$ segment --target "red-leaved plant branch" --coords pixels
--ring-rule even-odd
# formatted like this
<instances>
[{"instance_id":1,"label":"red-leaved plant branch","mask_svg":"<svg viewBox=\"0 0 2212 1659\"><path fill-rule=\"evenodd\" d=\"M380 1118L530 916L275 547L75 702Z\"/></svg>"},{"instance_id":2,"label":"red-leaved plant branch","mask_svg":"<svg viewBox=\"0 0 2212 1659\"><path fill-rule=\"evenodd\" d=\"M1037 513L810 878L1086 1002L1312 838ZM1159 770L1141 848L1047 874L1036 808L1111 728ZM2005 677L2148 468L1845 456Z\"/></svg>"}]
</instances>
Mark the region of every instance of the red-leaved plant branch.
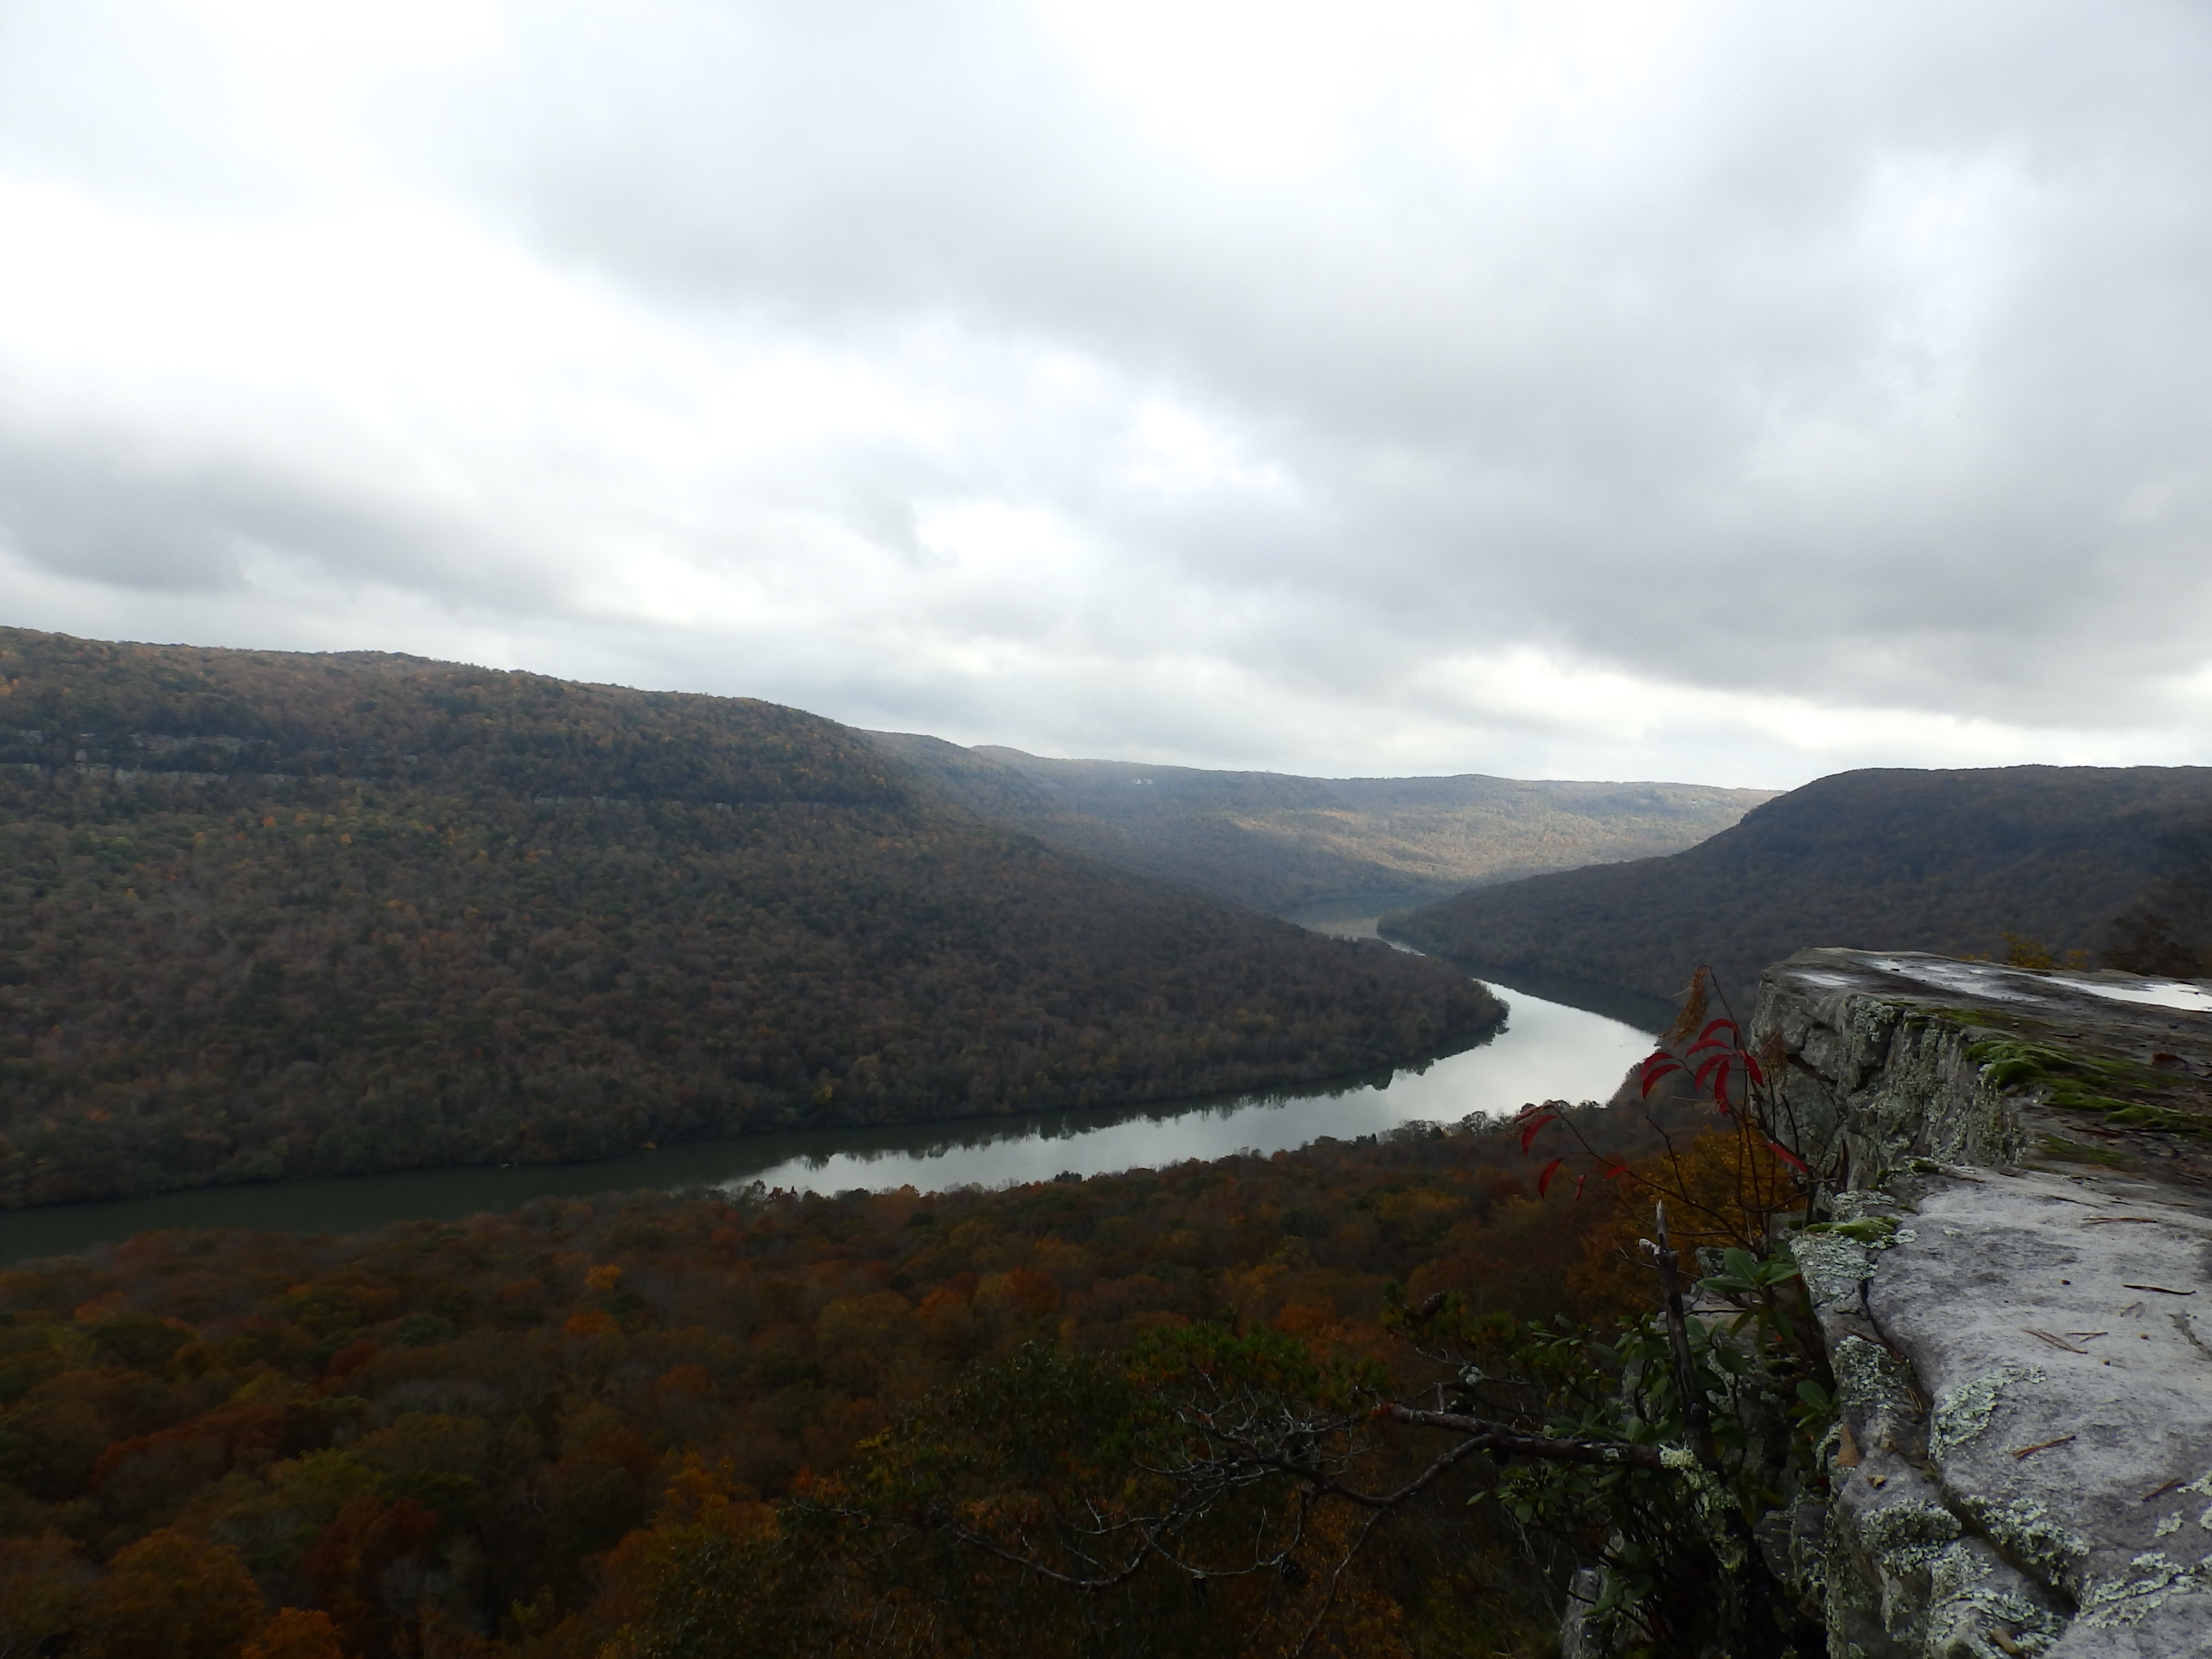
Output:
<instances>
[{"instance_id":1,"label":"red-leaved plant branch","mask_svg":"<svg viewBox=\"0 0 2212 1659\"><path fill-rule=\"evenodd\" d=\"M1657 1159L1633 1163L1601 1155L1590 1146L1579 1115L1556 1100L1524 1107L1515 1121L1524 1155L1534 1156L1540 1136L1556 1125L1573 1139L1576 1147L1547 1160L1538 1177L1539 1196L1547 1195L1572 1159L1587 1164L1573 1176L1577 1199L1592 1176L1638 1188L1694 1217L1699 1231L1759 1250L1771 1218L1799 1211L1809 1216L1822 1188L1833 1187L1842 1146L1832 1146L1802 1119L1783 1085L1786 1060L1778 1038L1771 1038L1754 1054L1711 968L1699 966L1678 1016L1653 1053L1634 1067L1647 1119L1665 1151ZM1714 1190L1712 1180L1695 1178L1689 1157L1696 1136L1717 1130L1734 1134L1737 1144L1729 1162L1734 1191ZM1675 1078L1686 1084L1692 1100L1709 1108L1712 1116L1685 1121L1679 1113L1664 1117L1656 1108L1682 1091L1678 1083L1653 1102L1654 1091Z\"/></svg>"}]
</instances>

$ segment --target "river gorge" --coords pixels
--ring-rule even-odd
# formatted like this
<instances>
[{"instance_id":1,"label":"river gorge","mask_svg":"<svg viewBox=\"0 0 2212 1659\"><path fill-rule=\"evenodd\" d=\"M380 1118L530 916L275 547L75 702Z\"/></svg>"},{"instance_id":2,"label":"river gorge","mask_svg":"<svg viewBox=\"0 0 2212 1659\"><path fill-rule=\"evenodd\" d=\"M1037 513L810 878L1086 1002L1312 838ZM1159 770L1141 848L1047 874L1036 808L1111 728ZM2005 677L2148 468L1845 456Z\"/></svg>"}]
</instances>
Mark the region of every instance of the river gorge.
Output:
<instances>
[{"instance_id":1,"label":"river gorge","mask_svg":"<svg viewBox=\"0 0 2212 1659\"><path fill-rule=\"evenodd\" d=\"M1649 1035L1607 1017L1500 988L1510 1010L1504 1024L1473 1047L1382 1076L1346 1079L1304 1091L1255 1093L1123 1109L1058 1112L892 1127L780 1133L689 1144L587 1164L454 1168L196 1189L125 1200L29 1209L0 1214L0 1261L66 1254L150 1230L238 1228L346 1233L404 1218L446 1219L514 1208L538 1197L633 1190L764 1186L814 1191L1002 1184L1220 1157L1247 1149L1267 1152L1384 1132L1411 1121L1455 1122L1474 1112L1509 1115L1528 1100L1605 1098L1650 1044Z\"/></svg>"}]
</instances>

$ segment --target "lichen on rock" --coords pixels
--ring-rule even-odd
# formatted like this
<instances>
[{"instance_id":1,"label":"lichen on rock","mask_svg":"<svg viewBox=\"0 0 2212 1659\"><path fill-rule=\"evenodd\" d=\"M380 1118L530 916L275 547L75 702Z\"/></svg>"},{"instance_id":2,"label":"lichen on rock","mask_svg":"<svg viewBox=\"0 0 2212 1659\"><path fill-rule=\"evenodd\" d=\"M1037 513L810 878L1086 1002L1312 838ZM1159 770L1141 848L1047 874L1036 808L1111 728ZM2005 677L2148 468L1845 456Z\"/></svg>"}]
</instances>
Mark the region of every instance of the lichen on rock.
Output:
<instances>
[{"instance_id":1,"label":"lichen on rock","mask_svg":"<svg viewBox=\"0 0 2212 1659\"><path fill-rule=\"evenodd\" d=\"M1910 1370L1893 1352L1857 1334L1846 1334L1832 1343L1829 1355L1837 1382L1836 1399L1846 1421L1855 1424L1859 1431L1876 1445L1919 1415L1919 1403Z\"/></svg>"},{"instance_id":2,"label":"lichen on rock","mask_svg":"<svg viewBox=\"0 0 2212 1659\"><path fill-rule=\"evenodd\" d=\"M2087 1543L2054 1519L2046 1504L2033 1499L1990 1500L1970 1494L1962 1504L1977 1524L2008 1557L2025 1567L2044 1583L2070 1591L2078 1586L2081 1568L2091 1552Z\"/></svg>"},{"instance_id":3,"label":"lichen on rock","mask_svg":"<svg viewBox=\"0 0 2212 1659\"><path fill-rule=\"evenodd\" d=\"M1906 1571L1926 1568L1942 1549L1965 1532L1960 1518L1939 1503L1911 1498L1887 1504L1861 1517L1858 1528L1859 1538L1870 1555L1886 1569L1901 1574Z\"/></svg>"},{"instance_id":4,"label":"lichen on rock","mask_svg":"<svg viewBox=\"0 0 2212 1659\"><path fill-rule=\"evenodd\" d=\"M2163 1552L2153 1551L2134 1557L2129 1574L2103 1580L2092 1586L2081 1600L2078 1622L2090 1627L2139 1624L2180 1595L2201 1595L2212 1590L2212 1558L2193 1565L2179 1564Z\"/></svg>"},{"instance_id":5,"label":"lichen on rock","mask_svg":"<svg viewBox=\"0 0 2212 1659\"><path fill-rule=\"evenodd\" d=\"M1816 1310L1856 1304L1859 1297L1859 1286L1874 1271L1867 1246L1842 1233L1800 1233L1792 1242L1792 1251Z\"/></svg>"},{"instance_id":6,"label":"lichen on rock","mask_svg":"<svg viewBox=\"0 0 2212 1659\"><path fill-rule=\"evenodd\" d=\"M2212 1133L2149 1132L2212 1094L2212 1017L2051 976L1930 957L1820 950L1768 969L1751 1040L1780 1045L1798 1118L1848 1148L1848 1184L1792 1242L1832 1371L1838 1420L1815 1464L1828 1478L1817 1579L1832 1659L2138 1659L2212 1650L2211 1544L2212 1374L2197 1328L2154 1291L2194 1291L2212 1264ZM2047 1083L2093 1073L2119 1097L2132 1079L2150 1079L2162 1116L2110 1111L2091 1127ZM2128 1149L2023 1170L2016 1162L2058 1130ZM2017 1062L2029 1042L2051 1048L2033 1075ZM1792 1567L1801 1593L1814 1576Z\"/></svg>"},{"instance_id":7,"label":"lichen on rock","mask_svg":"<svg viewBox=\"0 0 2212 1659\"><path fill-rule=\"evenodd\" d=\"M2006 1387L2039 1384L2048 1380L2043 1367L2009 1362L1944 1391L1936 1401L1929 1448L1938 1458L1977 1437L1990 1426Z\"/></svg>"}]
</instances>

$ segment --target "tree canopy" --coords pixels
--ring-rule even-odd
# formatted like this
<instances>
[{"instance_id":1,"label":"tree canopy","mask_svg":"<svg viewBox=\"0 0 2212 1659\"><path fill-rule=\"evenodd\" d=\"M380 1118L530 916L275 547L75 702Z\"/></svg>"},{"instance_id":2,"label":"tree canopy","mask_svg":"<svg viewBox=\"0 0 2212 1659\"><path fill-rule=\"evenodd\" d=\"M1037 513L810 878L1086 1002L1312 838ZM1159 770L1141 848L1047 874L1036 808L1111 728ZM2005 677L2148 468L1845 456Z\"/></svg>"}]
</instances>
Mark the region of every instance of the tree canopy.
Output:
<instances>
[{"instance_id":1,"label":"tree canopy","mask_svg":"<svg viewBox=\"0 0 2212 1659\"><path fill-rule=\"evenodd\" d=\"M691 1619L774 1620L805 1608L823 1651L897 1651L872 1619L940 1556L902 1554L867 1583L820 1577L845 1557L835 1491L885 1502L948 1481L997 1525L1079 1467L1121 1469L1145 1420L1127 1365L1154 1338L1176 1338L1185 1355L1256 1353L1285 1385L1409 1358L1383 1328L1394 1281L1418 1303L1450 1292L1469 1318L1534 1320L1615 1305L1613 1189L1538 1196L1516 1136L1477 1126L988 1193L635 1196L534 1203L512 1214L342 1238L199 1232L149 1234L88 1255L0 1270L0 1652L76 1653L184 1620L234 1645L259 1620L263 1650L374 1659L435 1650L549 1659L594 1653L627 1628L661 1639ZM1332 1630L1441 1654L1478 1631L1506 1652L1540 1645L1558 1585L1526 1570L1509 1516L1463 1507L1473 1489L1457 1476L1355 1565L1329 1604ZM1285 1649L1321 1603L1319 1573L1352 1539L1343 1516L1321 1515L1283 1564L1197 1598L1186 1581L1146 1577L1103 1602L961 1571L982 1618L1003 1593L1033 1605L1034 1624L996 1629L981 1651L1158 1651L1170 1638L1221 1654ZM1235 1507L1195 1519L1184 1543L1233 1559L1252 1515ZM741 1557L760 1595L732 1612L717 1563ZM1649 1150L1595 1112L1581 1116L1602 1146ZM192 1588L183 1599L159 1589L160 1571Z\"/></svg>"},{"instance_id":2,"label":"tree canopy","mask_svg":"<svg viewBox=\"0 0 2212 1659\"><path fill-rule=\"evenodd\" d=\"M880 750L826 720L749 700L643 693L376 653L320 656L106 644L0 629L0 1204L14 1206L287 1176L599 1157L679 1139L1134 1103L1314 1080L1419 1057L1495 1024L1495 999L1443 965L1305 932L1063 852L940 805Z\"/></svg>"}]
</instances>

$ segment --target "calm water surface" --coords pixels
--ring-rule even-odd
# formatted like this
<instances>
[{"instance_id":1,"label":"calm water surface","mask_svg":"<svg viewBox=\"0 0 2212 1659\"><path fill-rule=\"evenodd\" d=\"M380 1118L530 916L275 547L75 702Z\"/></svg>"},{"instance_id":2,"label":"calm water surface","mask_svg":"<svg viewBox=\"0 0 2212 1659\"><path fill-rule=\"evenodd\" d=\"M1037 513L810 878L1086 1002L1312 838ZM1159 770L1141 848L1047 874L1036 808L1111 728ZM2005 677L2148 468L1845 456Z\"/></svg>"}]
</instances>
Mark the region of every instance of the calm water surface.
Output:
<instances>
[{"instance_id":1,"label":"calm water surface","mask_svg":"<svg viewBox=\"0 0 2212 1659\"><path fill-rule=\"evenodd\" d=\"M1474 1112L1510 1115L1530 1100L1605 1098L1650 1044L1649 1035L1611 1018L1514 991L1505 1027L1475 1047L1387 1077L1303 1091L1255 1094L1130 1109L1065 1112L878 1130L810 1132L694 1144L586 1164L449 1170L245 1186L0 1214L0 1261L68 1252L157 1228L240 1228L323 1232L356 1231L404 1218L447 1219L513 1208L542 1195L749 1185L819 1191L994 1185L1218 1158L1249 1148L1264 1152L1383 1131L1411 1121L1454 1122Z\"/></svg>"}]
</instances>

